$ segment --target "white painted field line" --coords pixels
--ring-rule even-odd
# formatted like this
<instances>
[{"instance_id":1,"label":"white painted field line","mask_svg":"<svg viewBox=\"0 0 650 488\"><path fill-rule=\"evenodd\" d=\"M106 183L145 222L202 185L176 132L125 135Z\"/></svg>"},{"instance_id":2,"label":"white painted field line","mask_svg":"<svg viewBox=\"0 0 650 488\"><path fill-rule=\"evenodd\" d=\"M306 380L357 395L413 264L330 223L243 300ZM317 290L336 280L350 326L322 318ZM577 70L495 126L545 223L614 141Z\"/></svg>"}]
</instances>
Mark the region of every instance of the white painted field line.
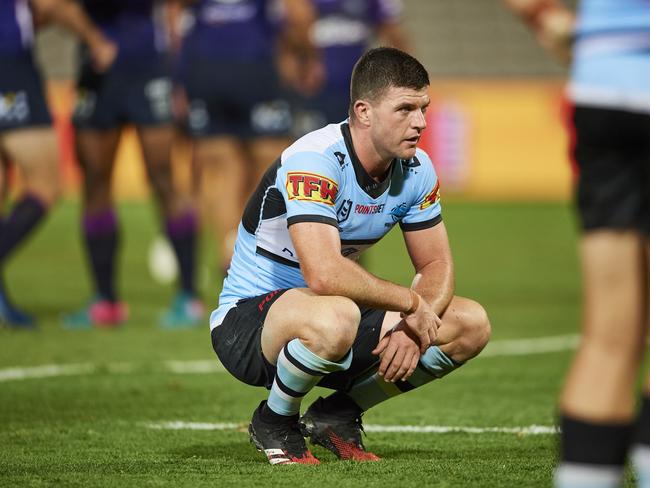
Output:
<instances>
[{"instance_id":1,"label":"white painted field line","mask_svg":"<svg viewBox=\"0 0 650 488\"><path fill-rule=\"evenodd\" d=\"M0 382L22 380L32 378L42 378L71 375L80 375L92 373L96 370L95 365L88 363L82 363L78 364L71 364L63 365L53 364L34 367L18 368L10 368L0 370Z\"/></svg>"},{"instance_id":2,"label":"white painted field line","mask_svg":"<svg viewBox=\"0 0 650 488\"><path fill-rule=\"evenodd\" d=\"M71 364L53 364L30 367L13 367L0 370L0 383L5 382L32 379L76 375L84 375L105 372L115 374L126 374L135 372L139 370L146 371L146 364L126 363L111 363L103 364L81 363L73 363ZM491 357L514 356L565 351L575 349L579 340L579 335L565 335L538 338L495 341L489 344L477 359ZM221 373L226 371L216 358L212 360L193 360L189 361L171 360L166 361L159 365L160 370L178 374L198 374Z\"/></svg>"},{"instance_id":3,"label":"white painted field line","mask_svg":"<svg viewBox=\"0 0 650 488\"><path fill-rule=\"evenodd\" d=\"M505 356L513 356L565 351L575 349L579 343L580 335L569 335L555 336L525 339L503 340L490 342L477 358Z\"/></svg>"},{"instance_id":4,"label":"white painted field line","mask_svg":"<svg viewBox=\"0 0 650 488\"><path fill-rule=\"evenodd\" d=\"M388 433L462 433L475 434L500 433L522 435L549 435L558 433L557 427L551 426L534 425L519 427L480 427L458 426L418 425L389 425L369 424L364 426L365 431L369 432ZM214 423L174 421L167 422L150 422L142 424L147 428L159 430L195 430L210 431L241 430L245 423Z\"/></svg>"}]
</instances>

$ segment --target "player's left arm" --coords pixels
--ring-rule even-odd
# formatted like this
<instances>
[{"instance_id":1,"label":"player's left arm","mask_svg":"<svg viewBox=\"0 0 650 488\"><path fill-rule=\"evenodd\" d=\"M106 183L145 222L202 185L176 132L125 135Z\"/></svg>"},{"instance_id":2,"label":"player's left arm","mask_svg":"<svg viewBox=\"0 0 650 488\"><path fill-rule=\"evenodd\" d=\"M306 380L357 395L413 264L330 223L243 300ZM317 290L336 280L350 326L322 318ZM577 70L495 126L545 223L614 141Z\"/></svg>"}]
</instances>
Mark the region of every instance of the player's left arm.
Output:
<instances>
[{"instance_id":1,"label":"player's left arm","mask_svg":"<svg viewBox=\"0 0 650 488\"><path fill-rule=\"evenodd\" d=\"M411 286L424 300L428 302L439 318L449 304L454 294L454 276L453 261L445 227L442 221L434 226L420 230L404 231L404 240L416 273ZM419 339L411 333L402 319L379 343L373 353L382 357L377 371L387 382L406 381L414 371L420 356Z\"/></svg>"},{"instance_id":2,"label":"player's left arm","mask_svg":"<svg viewBox=\"0 0 650 488\"><path fill-rule=\"evenodd\" d=\"M442 221L432 227L414 231L407 231L403 233L406 246L411 260L415 269L415 275L411 287L430 304L437 315L441 316L451 301L455 286L453 261L447 233L444 223Z\"/></svg>"},{"instance_id":3,"label":"player's left arm","mask_svg":"<svg viewBox=\"0 0 650 488\"><path fill-rule=\"evenodd\" d=\"M38 15L48 21L53 21L63 26L76 35L88 45L96 69L101 72L105 71L111 66L117 55L117 46L105 36L76 1L70 0L31 0L31 4Z\"/></svg>"}]
</instances>

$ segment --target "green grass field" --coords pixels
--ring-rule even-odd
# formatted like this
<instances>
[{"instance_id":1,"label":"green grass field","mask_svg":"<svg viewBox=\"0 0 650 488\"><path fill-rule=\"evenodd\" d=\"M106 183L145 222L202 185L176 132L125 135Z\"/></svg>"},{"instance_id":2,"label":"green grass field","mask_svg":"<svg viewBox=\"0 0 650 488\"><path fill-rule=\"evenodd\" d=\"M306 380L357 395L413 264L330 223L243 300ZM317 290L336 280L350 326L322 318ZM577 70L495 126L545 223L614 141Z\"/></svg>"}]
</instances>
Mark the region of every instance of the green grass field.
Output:
<instances>
[{"instance_id":1,"label":"green grass field","mask_svg":"<svg viewBox=\"0 0 650 488\"><path fill-rule=\"evenodd\" d=\"M120 330L67 331L60 326L59 315L83 304L90 296L77 222L79 210L74 203L63 204L9 265L5 273L16 301L40 317L39 332L0 331L0 485L5 486L378 486L523 487L549 486L555 457L556 436L503 433L404 433L368 432L365 445L384 458L381 463L359 464L338 461L328 452L316 447L313 452L324 462L319 466L271 467L249 443L245 428L252 412L266 392L238 383L220 368L210 345L208 325L195 330L165 331L158 328L157 319L174 292L172 287L155 284L146 269L147 250L157 228L151 206L133 203L121 206L123 241L119 285L131 309L131 320ZM579 317L579 283L573 214L567 204L490 204L446 201L444 215L456 261L457 293L481 301L489 312L493 327L493 341L483 358L479 357L445 379L381 405L364 416L366 425L477 427L553 426L555 401L571 351L508 353L503 341L543 338L576 334ZM410 282L412 272L398 232L393 232L368 255L367 264L376 275L405 284ZM211 271L210 243L204 239L201 288L209 309L216 304L221 278ZM68 375L10 379L11 367L18 374L43 365L72 365ZM222 430L153 429L165 422L236 423L241 427ZM177 372L173 365L214 366L198 372ZM323 392L316 389L306 401Z\"/></svg>"}]
</instances>

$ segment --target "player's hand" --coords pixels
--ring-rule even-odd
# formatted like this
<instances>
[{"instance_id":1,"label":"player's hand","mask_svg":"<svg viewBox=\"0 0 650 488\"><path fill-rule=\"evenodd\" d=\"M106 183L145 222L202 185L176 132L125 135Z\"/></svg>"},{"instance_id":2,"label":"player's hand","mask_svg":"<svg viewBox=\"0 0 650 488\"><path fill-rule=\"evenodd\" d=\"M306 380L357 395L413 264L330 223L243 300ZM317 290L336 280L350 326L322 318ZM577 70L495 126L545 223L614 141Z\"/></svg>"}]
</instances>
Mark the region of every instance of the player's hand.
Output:
<instances>
[{"instance_id":1,"label":"player's hand","mask_svg":"<svg viewBox=\"0 0 650 488\"><path fill-rule=\"evenodd\" d=\"M386 382L406 381L414 372L420 357L420 346L417 338L404 322L400 321L397 325L382 338L375 349L372 353L381 357L381 361L378 370L378 374L384 377Z\"/></svg>"},{"instance_id":2,"label":"player's hand","mask_svg":"<svg viewBox=\"0 0 650 488\"><path fill-rule=\"evenodd\" d=\"M575 24L575 15L567 9L563 8L558 8L549 11L540 17L540 25L536 32L539 43L561 62L566 65L571 61L571 53Z\"/></svg>"},{"instance_id":3,"label":"player's hand","mask_svg":"<svg viewBox=\"0 0 650 488\"><path fill-rule=\"evenodd\" d=\"M103 38L94 42L89 47L94 69L99 73L103 73L109 69L117 57L118 51L118 46L113 42L105 38Z\"/></svg>"},{"instance_id":4,"label":"player's hand","mask_svg":"<svg viewBox=\"0 0 650 488\"><path fill-rule=\"evenodd\" d=\"M438 329L442 324L440 319L430 306L424 299L420 298L418 308L412 313L407 315L403 313L402 318L407 326L414 334L418 339L420 346L420 353L424 354L429 347L434 344L437 338L437 333Z\"/></svg>"}]
</instances>

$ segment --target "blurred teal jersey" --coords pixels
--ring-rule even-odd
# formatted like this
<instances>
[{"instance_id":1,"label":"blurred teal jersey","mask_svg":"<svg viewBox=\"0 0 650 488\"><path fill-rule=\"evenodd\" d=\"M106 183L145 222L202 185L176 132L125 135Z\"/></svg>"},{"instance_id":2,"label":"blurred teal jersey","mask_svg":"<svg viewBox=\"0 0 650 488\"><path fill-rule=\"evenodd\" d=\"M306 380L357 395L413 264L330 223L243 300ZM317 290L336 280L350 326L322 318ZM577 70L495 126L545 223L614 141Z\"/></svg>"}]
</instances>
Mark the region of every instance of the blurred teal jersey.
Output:
<instances>
[{"instance_id":1,"label":"blurred teal jersey","mask_svg":"<svg viewBox=\"0 0 650 488\"><path fill-rule=\"evenodd\" d=\"M611 108L650 113L650 0L582 0L579 6L574 53L569 96L575 104L600 108Z\"/></svg>"},{"instance_id":2,"label":"blurred teal jersey","mask_svg":"<svg viewBox=\"0 0 650 488\"><path fill-rule=\"evenodd\" d=\"M225 279L218 307L211 315L211 328L218 326L237 301L280 289L306 287L299 260L288 231L288 226L301 222L315 222L336 227L340 233L342 255L356 260L362 252L377 242L397 224L405 231L416 231L434 226L442 221L438 179L431 161L425 152L418 149L415 157L409 160L394 160L384 180L378 183L367 174L355 154L348 122L338 124L332 124L304 136L284 151L281 156L267 171L247 205L239 229L231 266Z\"/></svg>"}]
</instances>

